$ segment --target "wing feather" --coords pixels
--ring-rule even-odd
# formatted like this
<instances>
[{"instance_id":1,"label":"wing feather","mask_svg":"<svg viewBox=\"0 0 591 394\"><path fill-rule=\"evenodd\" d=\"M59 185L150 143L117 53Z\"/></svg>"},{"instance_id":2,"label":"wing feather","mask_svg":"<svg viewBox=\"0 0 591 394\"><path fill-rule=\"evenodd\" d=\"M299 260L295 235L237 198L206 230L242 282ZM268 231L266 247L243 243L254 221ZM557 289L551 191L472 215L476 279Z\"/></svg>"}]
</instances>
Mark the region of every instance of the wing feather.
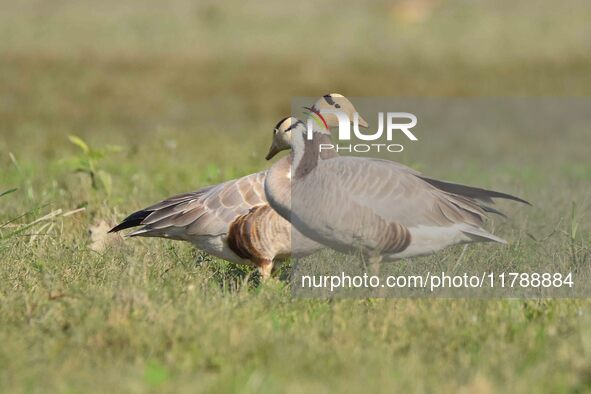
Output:
<instances>
[{"instance_id":1,"label":"wing feather","mask_svg":"<svg viewBox=\"0 0 591 394\"><path fill-rule=\"evenodd\" d=\"M308 194L315 194L318 202L313 214L328 217L338 215L337 210L347 210L349 220L363 222L368 218L354 217L358 212L366 217L368 209L381 219L391 223L398 223L408 227L424 225L450 226L457 223L481 224L485 216L484 210L474 201L468 198L445 192L423 180L405 167L385 160L370 160L354 157L341 157L336 159L319 162L316 174L321 176L312 177L314 184L309 184L304 180L298 188ZM327 194L337 197L338 205L334 206L329 205L334 199L320 197ZM296 198L310 199L303 194L298 194ZM367 208L360 211L359 207Z\"/></svg>"},{"instance_id":2,"label":"wing feather","mask_svg":"<svg viewBox=\"0 0 591 394\"><path fill-rule=\"evenodd\" d=\"M266 203L263 188L266 171L264 171L216 185L208 186L193 192L176 195L135 213L126 218L121 224L112 230L117 231L128 227L144 226L129 235L136 236L167 236L174 238L192 236L213 236L227 233L229 224L239 215L247 213L253 206Z\"/></svg>"}]
</instances>

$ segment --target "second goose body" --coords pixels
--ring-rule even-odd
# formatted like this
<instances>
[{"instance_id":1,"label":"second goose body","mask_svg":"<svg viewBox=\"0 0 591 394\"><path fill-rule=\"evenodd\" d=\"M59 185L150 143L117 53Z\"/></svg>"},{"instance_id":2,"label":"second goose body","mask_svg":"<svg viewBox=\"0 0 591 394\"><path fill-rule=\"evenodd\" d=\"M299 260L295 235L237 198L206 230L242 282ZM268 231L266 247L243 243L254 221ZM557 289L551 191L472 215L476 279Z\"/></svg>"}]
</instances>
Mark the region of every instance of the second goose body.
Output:
<instances>
[{"instance_id":1,"label":"second goose body","mask_svg":"<svg viewBox=\"0 0 591 394\"><path fill-rule=\"evenodd\" d=\"M493 197L525 201L507 194L430 179L407 167L391 161L358 157L338 157L331 160L318 160L319 145L328 131L318 127L314 131L312 139L307 140L305 127L300 123L292 133L292 177L288 179L281 175L280 166L274 165L270 170L265 181L265 192L270 205L307 237L341 252L361 251L373 262L430 254L453 244L484 241L506 242L482 228L487 212L498 212L484 203L491 203Z\"/></svg>"}]
</instances>

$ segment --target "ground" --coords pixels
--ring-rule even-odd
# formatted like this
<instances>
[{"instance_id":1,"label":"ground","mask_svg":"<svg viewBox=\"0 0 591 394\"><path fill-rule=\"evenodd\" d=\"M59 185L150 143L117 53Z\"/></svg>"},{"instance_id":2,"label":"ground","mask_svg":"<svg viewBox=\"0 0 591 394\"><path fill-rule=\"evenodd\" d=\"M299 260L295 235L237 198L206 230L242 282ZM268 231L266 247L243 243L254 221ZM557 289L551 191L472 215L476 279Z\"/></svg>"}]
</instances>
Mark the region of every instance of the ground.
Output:
<instances>
[{"instance_id":1,"label":"ground","mask_svg":"<svg viewBox=\"0 0 591 394\"><path fill-rule=\"evenodd\" d=\"M153 239L96 238L97 231L164 197L256 171L269 165L263 158L277 120L289 114L292 96L314 96L335 91L351 96L587 96L591 91L589 51L582 50L585 12L554 13L551 8L537 10L536 21L528 21L528 11L517 6L510 18L452 4L443 17L402 10L380 2L362 12L373 23L355 20L349 29L329 20L332 8L309 10L316 25L305 29L292 23L290 14L275 7L246 11L213 3L197 7L180 0L160 19L157 4L129 8L110 2L113 9L97 6L93 13L69 1L48 10L35 3L3 4L0 74L0 192L18 189L0 198L0 223L11 222L0 228L0 389L4 392L305 392L411 391L420 392L589 392L591 388L591 303L586 299L295 299L287 282L276 281L258 287L248 268L233 266L192 249L189 244ZM478 244L467 251L468 262L484 266L502 257L526 262L543 257L588 268L591 244L589 223L591 166L588 156L591 135L586 128L563 128L560 132L527 130L523 134L492 139L485 145L475 136L465 148L457 149L457 135L396 159L433 176L517 193L535 203L533 208L502 204L510 219L494 221L511 244L506 250ZM428 261L458 259L462 247L444 251ZM336 35L335 52L326 45L326 30ZM464 30L444 21L469 21ZM374 53L363 43L362 36L376 44ZM354 18L360 11L355 8L343 12ZM550 39L533 39L549 31ZM572 31L563 29L567 17Z\"/></svg>"}]
</instances>

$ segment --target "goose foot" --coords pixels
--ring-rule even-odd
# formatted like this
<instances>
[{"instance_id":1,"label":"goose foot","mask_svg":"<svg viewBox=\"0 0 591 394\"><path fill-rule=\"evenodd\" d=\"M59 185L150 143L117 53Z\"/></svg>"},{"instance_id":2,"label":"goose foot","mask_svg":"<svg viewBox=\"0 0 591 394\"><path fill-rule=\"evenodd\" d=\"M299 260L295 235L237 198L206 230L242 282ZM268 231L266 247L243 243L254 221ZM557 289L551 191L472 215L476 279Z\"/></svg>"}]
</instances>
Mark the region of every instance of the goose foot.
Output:
<instances>
[{"instance_id":1,"label":"goose foot","mask_svg":"<svg viewBox=\"0 0 591 394\"><path fill-rule=\"evenodd\" d=\"M374 276L378 276L380 275L381 267L381 263L382 257L379 255L374 255L369 257L368 263L369 273Z\"/></svg>"},{"instance_id":2,"label":"goose foot","mask_svg":"<svg viewBox=\"0 0 591 394\"><path fill-rule=\"evenodd\" d=\"M271 276L271 275L273 268L273 264L272 260L264 259L262 259L255 262L262 279L262 281L267 281Z\"/></svg>"}]
</instances>

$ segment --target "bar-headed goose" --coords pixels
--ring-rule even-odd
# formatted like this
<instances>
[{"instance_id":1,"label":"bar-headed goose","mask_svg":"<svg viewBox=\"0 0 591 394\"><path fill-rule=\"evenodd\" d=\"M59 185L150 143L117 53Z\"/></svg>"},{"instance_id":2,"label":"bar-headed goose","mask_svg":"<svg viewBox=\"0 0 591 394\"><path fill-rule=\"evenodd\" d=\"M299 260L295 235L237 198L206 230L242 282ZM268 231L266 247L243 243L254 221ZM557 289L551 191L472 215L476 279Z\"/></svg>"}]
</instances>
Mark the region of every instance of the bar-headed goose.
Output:
<instances>
[{"instance_id":1,"label":"bar-headed goose","mask_svg":"<svg viewBox=\"0 0 591 394\"><path fill-rule=\"evenodd\" d=\"M256 266L265 280L270 276L274 260L281 260L292 255L303 256L318 250L321 246L296 232L292 233L290 223L282 218L268 205L263 188L267 171L262 171L247 176L172 197L130 215L109 232L115 232L129 228L142 226L127 236L160 237L191 242L198 248L217 257L239 264L252 264ZM273 141L267 157L270 158L280 151L291 147L291 132L299 121L295 118L290 117L280 120L274 130ZM337 103L352 115L356 108L343 96L335 93L321 97L312 107L316 109L332 107ZM281 172L286 179L291 173L291 156L286 156L275 163L276 175ZM325 151L321 159L329 159L337 154L331 151ZM327 121L327 127L336 127L338 123L336 117ZM325 143L330 143L329 134L320 137Z\"/></svg>"},{"instance_id":2,"label":"bar-headed goose","mask_svg":"<svg viewBox=\"0 0 591 394\"><path fill-rule=\"evenodd\" d=\"M341 252L352 252L361 251L371 263L429 254L454 244L485 241L506 242L482 227L487 212L500 213L487 205L494 198L503 198L528 203L523 199L503 193L435 180L424 176L409 168L391 161L360 157L336 157L330 160L319 160L319 146L326 137L328 130L316 124L310 140L306 137L306 126L299 121L292 131L291 145L292 175L289 180L285 175L285 168L278 163L271 167L265 180L265 192L270 205L283 217L290 221L294 227L307 237ZM313 112L310 116L322 116Z\"/></svg>"}]
</instances>

